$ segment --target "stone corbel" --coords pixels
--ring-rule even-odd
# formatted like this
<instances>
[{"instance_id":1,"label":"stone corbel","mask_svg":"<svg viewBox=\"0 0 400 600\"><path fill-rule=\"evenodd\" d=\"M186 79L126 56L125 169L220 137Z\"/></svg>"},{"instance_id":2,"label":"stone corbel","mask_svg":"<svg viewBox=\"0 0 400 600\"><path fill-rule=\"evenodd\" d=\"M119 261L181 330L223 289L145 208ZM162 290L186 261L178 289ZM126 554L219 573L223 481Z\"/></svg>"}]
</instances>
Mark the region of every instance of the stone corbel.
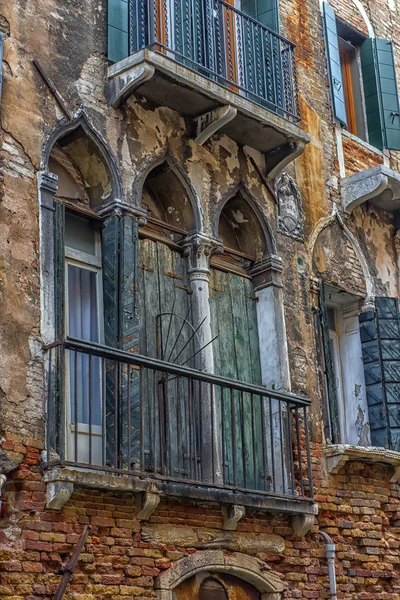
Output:
<instances>
[{"instance_id":1,"label":"stone corbel","mask_svg":"<svg viewBox=\"0 0 400 600\"><path fill-rule=\"evenodd\" d=\"M144 63L133 66L129 66L129 56L128 58L113 65L108 69L109 81L108 100L113 107L117 108L123 103L125 99L133 93L135 89L153 77L156 69L151 65Z\"/></svg>"},{"instance_id":2,"label":"stone corbel","mask_svg":"<svg viewBox=\"0 0 400 600\"><path fill-rule=\"evenodd\" d=\"M228 506L222 506L223 522L223 529L227 531L235 531L239 522L244 518L246 512L244 506L240 505L230 505Z\"/></svg>"},{"instance_id":3,"label":"stone corbel","mask_svg":"<svg viewBox=\"0 0 400 600\"><path fill-rule=\"evenodd\" d=\"M362 304L361 308L361 312L363 313L370 312L374 312L375 310L375 298L371 296L365 298Z\"/></svg>"},{"instance_id":4,"label":"stone corbel","mask_svg":"<svg viewBox=\"0 0 400 600\"><path fill-rule=\"evenodd\" d=\"M338 474L342 467L347 463L350 458L347 454L337 454L330 456L326 456L326 465L328 473L333 474Z\"/></svg>"},{"instance_id":5,"label":"stone corbel","mask_svg":"<svg viewBox=\"0 0 400 600\"><path fill-rule=\"evenodd\" d=\"M219 107L195 118L196 126L196 135L195 142L200 145L203 145L209 138L226 124L233 120L237 114L237 109L229 105Z\"/></svg>"},{"instance_id":6,"label":"stone corbel","mask_svg":"<svg viewBox=\"0 0 400 600\"><path fill-rule=\"evenodd\" d=\"M136 496L136 518L140 521L148 521L154 512L157 508L160 502L160 492L156 485L150 485L147 491L141 493Z\"/></svg>"},{"instance_id":7,"label":"stone corbel","mask_svg":"<svg viewBox=\"0 0 400 600\"><path fill-rule=\"evenodd\" d=\"M3 486L4 488L5 483L7 479L6 475L4 474L0 474L0 495L1 497Z\"/></svg>"},{"instance_id":8,"label":"stone corbel","mask_svg":"<svg viewBox=\"0 0 400 600\"><path fill-rule=\"evenodd\" d=\"M257 291L270 286L282 288L282 281L281 276L283 268L281 258L275 255L271 254L260 260L255 262L250 272L253 282L255 290Z\"/></svg>"},{"instance_id":9,"label":"stone corbel","mask_svg":"<svg viewBox=\"0 0 400 600\"><path fill-rule=\"evenodd\" d=\"M390 478L390 482L393 483L397 483L400 479L400 465L396 465L398 466L394 466L394 471L392 477Z\"/></svg>"},{"instance_id":10,"label":"stone corbel","mask_svg":"<svg viewBox=\"0 0 400 600\"><path fill-rule=\"evenodd\" d=\"M296 537L304 537L312 528L314 524L315 520L315 514L300 514L292 516L292 526L293 532Z\"/></svg>"},{"instance_id":11,"label":"stone corbel","mask_svg":"<svg viewBox=\"0 0 400 600\"><path fill-rule=\"evenodd\" d=\"M47 482L46 495L46 508L56 510L61 510L65 503L68 501L72 494L74 489L74 484L71 482L58 480Z\"/></svg>"}]
</instances>

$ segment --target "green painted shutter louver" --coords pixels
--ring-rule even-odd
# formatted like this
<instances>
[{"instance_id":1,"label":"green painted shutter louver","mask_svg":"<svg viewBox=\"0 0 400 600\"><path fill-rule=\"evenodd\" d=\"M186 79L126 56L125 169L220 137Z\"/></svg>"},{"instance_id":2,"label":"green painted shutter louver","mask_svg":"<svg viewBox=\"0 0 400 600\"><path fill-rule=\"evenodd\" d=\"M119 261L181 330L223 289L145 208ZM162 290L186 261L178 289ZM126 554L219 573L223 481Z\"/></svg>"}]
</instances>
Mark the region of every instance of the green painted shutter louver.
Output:
<instances>
[{"instance_id":1,"label":"green painted shutter louver","mask_svg":"<svg viewBox=\"0 0 400 600\"><path fill-rule=\"evenodd\" d=\"M345 126L347 126L347 121L341 65L335 13L331 7L325 1L323 4L323 10L325 29L325 39L328 64L328 68L332 98L334 116Z\"/></svg>"},{"instance_id":2,"label":"green painted shutter louver","mask_svg":"<svg viewBox=\"0 0 400 600\"><path fill-rule=\"evenodd\" d=\"M112 62L117 62L129 56L128 27L129 18L128 20L128 2L125 0L108 0L108 59Z\"/></svg>"},{"instance_id":3,"label":"green painted shutter louver","mask_svg":"<svg viewBox=\"0 0 400 600\"><path fill-rule=\"evenodd\" d=\"M254 18L264 25L275 32L279 32L279 13L278 0L243 0L241 7L242 12Z\"/></svg>"},{"instance_id":4,"label":"green painted shutter louver","mask_svg":"<svg viewBox=\"0 0 400 600\"><path fill-rule=\"evenodd\" d=\"M361 45L361 60L369 139L370 143L380 149L386 148L396 150L400 149L400 124L398 92L394 59L392 42L386 40L369 38Z\"/></svg>"},{"instance_id":5,"label":"green painted shutter louver","mask_svg":"<svg viewBox=\"0 0 400 600\"><path fill-rule=\"evenodd\" d=\"M362 347L372 446L384 447L400 452L400 329L398 303L396 298L376 297L376 311L360 314L360 332Z\"/></svg>"},{"instance_id":6,"label":"green painted shutter louver","mask_svg":"<svg viewBox=\"0 0 400 600\"><path fill-rule=\"evenodd\" d=\"M329 332L328 317L326 302L325 284L322 282L320 287L319 302L322 339L324 355L324 364L326 384L329 408L332 443L340 443L340 437L338 409L336 390L336 380L334 371Z\"/></svg>"}]
</instances>

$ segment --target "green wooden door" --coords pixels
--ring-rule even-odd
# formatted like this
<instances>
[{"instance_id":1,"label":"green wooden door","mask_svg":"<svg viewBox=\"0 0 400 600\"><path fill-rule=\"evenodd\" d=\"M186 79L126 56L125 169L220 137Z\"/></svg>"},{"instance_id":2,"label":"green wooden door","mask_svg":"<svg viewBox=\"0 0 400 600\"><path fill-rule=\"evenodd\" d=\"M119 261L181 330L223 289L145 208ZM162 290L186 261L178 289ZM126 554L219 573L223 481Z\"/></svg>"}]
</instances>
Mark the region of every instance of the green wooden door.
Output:
<instances>
[{"instance_id":1,"label":"green wooden door","mask_svg":"<svg viewBox=\"0 0 400 600\"><path fill-rule=\"evenodd\" d=\"M261 384L261 372L255 296L252 283L248 278L242 276L213 269L211 273L210 288L210 301L213 337L218 336L214 343L214 355L215 373L222 376L255 384ZM218 399L221 423L221 435L222 459L224 470L224 483L250 489L265 489L266 481L262 468L262 422L261 397L235 392L233 396L227 389Z\"/></svg>"},{"instance_id":2,"label":"green wooden door","mask_svg":"<svg viewBox=\"0 0 400 600\"><path fill-rule=\"evenodd\" d=\"M197 349L195 337L191 323L191 291L188 286L186 261L180 252L165 244L144 238L140 241L139 258L139 274L140 354L165 360L177 364L193 367L196 359L192 358ZM144 451L144 465L146 470L153 472L161 472L177 478L194 477L199 467L198 458L198 435L194 428L199 419L195 417L196 408L192 384L185 380L146 370L143 374L141 384L143 429L145 438Z\"/></svg>"}]
</instances>

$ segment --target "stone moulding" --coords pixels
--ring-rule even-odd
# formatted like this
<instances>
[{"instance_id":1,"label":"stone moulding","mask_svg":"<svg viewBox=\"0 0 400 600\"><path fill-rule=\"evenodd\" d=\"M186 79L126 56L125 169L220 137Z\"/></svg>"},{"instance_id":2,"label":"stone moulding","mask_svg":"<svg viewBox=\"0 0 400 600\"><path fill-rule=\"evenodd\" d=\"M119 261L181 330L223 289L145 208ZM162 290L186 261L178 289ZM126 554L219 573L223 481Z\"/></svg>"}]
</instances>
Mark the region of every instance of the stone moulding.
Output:
<instances>
[{"instance_id":1,"label":"stone moulding","mask_svg":"<svg viewBox=\"0 0 400 600\"><path fill-rule=\"evenodd\" d=\"M357 206L369 201L391 212L399 210L400 206L400 173L392 170L384 165L379 165L341 179L342 199L344 210L350 215Z\"/></svg>"},{"instance_id":2,"label":"stone moulding","mask_svg":"<svg viewBox=\"0 0 400 600\"><path fill-rule=\"evenodd\" d=\"M400 478L400 452L396 452L382 447L360 447L349 445L342 444L338 445L329 445L324 448L324 452L328 474L337 474L348 461L353 461L388 464L394 467L394 472L390 480L392 482L397 482Z\"/></svg>"},{"instance_id":3,"label":"stone moulding","mask_svg":"<svg viewBox=\"0 0 400 600\"><path fill-rule=\"evenodd\" d=\"M240 578L254 586L260 592L261 600L279 600L284 590L284 586L279 576L272 572L269 566L264 562L254 557L239 553L226 554L221 550L205 550L197 552L178 561L169 569L162 572L157 579L155 587L159 600L171 600L175 597L174 589L185 580L199 573L227 573Z\"/></svg>"}]
</instances>

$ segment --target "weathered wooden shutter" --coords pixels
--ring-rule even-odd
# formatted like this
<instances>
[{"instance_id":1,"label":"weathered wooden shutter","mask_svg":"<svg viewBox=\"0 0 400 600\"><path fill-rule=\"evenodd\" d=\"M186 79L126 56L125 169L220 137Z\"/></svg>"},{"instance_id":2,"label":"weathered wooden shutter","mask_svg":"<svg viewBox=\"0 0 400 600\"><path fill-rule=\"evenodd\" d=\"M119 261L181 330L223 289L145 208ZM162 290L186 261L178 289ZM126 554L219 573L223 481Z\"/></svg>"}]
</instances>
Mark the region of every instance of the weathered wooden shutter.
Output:
<instances>
[{"instance_id":1,"label":"weathered wooden shutter","mask_svg":"<svg viewBox=\"0 0 400 600\"><path fill-rule=\"evenodd\" d=\"M361 46L361 61L369 140L371 144L380 149L387 148L395 150L400 149L400 123L398 91L392 41L368 38Z\"/></svg>"},{"instance_id":2,"label":"weathered wooden shutter","mask_svg":"<svg viewBox=\"0 0 400 600\"><path fill-rule=\"evenodd\" d=\"M140 242L139 274L140 352L144 355L191 367L195 366L193 356L197 349L193 338L190 342L193 332L191 325L191 290L188 285L186 261L182 253L161 242L143 238ZM184 379L179 380L174 376L168 376L148 370L143 374L142 389L143 424L145 439L144 455L146 470L157 472L168 472L173 476L195 478L199 466L196 458L200 456L199 450L198 419L193 416L194 395L191 383ZM188 411L192 411L191 423Z\"/></svg>"},{"instance_id":3,"label":"weathered wooden shutter","mask_svg":"<svg viewBox=\"0 0 400 600\"><path fill-rule=\"evenodd\" d=\"M334 371L329 332L328 317L326 302L325 284L322 282L320 287L319 302L322 338L324 354L324 363L326 384L329 408L332 443L340 443L340 435L338 409L336 391L336 380Z\"/></svg>"},{"instance_id":4,"label":"weathered wooden shutter","mask_svg":"<svg viewBox=\"0 0 400 600\"><path fill-rule=\"evenodd\" d=\"M213 344L215 374L255 384L262 384L256 306L256 299L252 283L248 278L235 274L212 269L210 283L210 302L213 337L218 336ZM224 390L224 396L221 400L221 424L224 460L224 481L232 485L236 482L239 486L265 490L266 481L262 466L261 427L262 420L260 398L251 398L249 394L234 394L233 403L229 390Z\"/></svg>"},{"instance_id":5,"label":"weathered wooden shutter","mask_svg":"<svg viewBox=\"0 0 400 600\"><path fill-rule=\"evenodd\" d=\"M55 329L56 341L63 342L65 335L65 250L64 243L65 221L65 205L60 202L54 202L55 211L54 214L54 254L55 264L54 273L55 279L54 298ZM65 421L65 416L63 408L65 405L64 387L65 377L64 353L62 349L58 349L56 356L55 372L56 376L54 405L49 411L54 417L54 422L48 424L50 435L50 447L55 448L63 459L65 451L65 438L64 429L62 425Z\"/></svg>"},{"instance_id":6,"label":"weathered wooden shutter","mask_svg":"<svg viewBox=\"0 0 400 600\"><path fill-rule=\"evenodd\" d=\"M362 345L371 435L371 442L373 446L389 448L396 451L400 451L400 333L398 303L397 298L376 297L376 312L369 312L360 314L360 332Z\"/></svg>"},{"instance_id":7,"label":"weathered wooden shutter","mask_svg":"<svg viewBox=\"0 0 400 600\"><path fill-rule=\"evenodd\" d=\"M347 126L347 120L344 93L342 73L339 50L339 46L335 13L331 7L325 2L323 2L323 10L325 30L325 38L331 93L333 105L333 111L334 115L343 125Z\"/></svg>"},{"instance_id":8,"label":"weathered wooden shutter","mask_svg":"<svg viewBox=\"0 0 400 600\"><path fill-rule=\"evenodd\" d=\"M128 37L129 25L129 9L127 0L108 0L108 59L112 62L117 62L125 58L129 55L129 42Z\"/></svg>"}]
</instances>

